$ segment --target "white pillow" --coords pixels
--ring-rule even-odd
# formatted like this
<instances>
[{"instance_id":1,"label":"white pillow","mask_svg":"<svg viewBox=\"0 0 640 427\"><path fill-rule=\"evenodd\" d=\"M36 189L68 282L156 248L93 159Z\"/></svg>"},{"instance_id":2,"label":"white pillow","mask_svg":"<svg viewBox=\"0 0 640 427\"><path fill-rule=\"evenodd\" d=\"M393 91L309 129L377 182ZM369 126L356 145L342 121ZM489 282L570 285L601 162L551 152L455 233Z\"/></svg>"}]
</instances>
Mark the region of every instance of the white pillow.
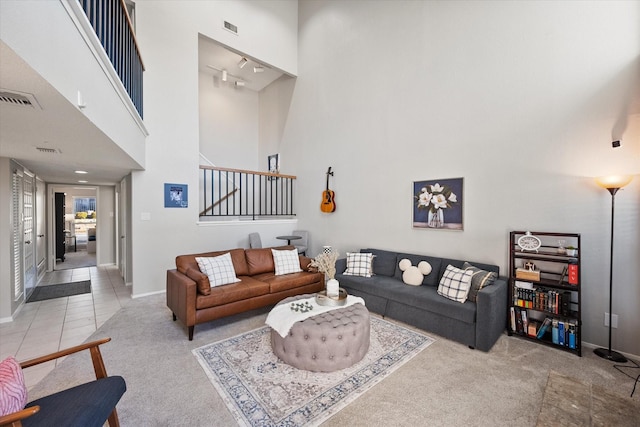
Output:
<instances>
[{"instance_id":1,"label":"white pillow","mask_svg":"<svg viewBox=\"0 0 640 427\"><path fill-rule=\"evenodd\" d=\"M236 276L230 252L216 257L197 257L195 258L201 272L208 276L211 287L214 287L227 284L239 282L240 280Z\"/></svg>"},{"instance_id":2,"label":"white pillow","mask_svg":"<svg viewBox=\"0 0 640 427\"><path fill-rule=\"evenodd\" d=\"M365 277L370 277L373 275L372 268L373 253L351 253L347 252L346 263L347 267L343 275L349 275Z\"/></svg>"},{"instance_id":3,"label":"white pillow","mask_svg":"<svg viewBox=\"0 0 640 427\"><path fill-rule=\"evenodd\" d=\"M471 270L462 270L450 265L448 265L440 281L437 292L440 295L457 302L464 303L470 290L473 273Z\"/></svg>"},{"instance_id":4,"label":"white pillow","mask_svg":"<svg viewBox=\"0 0 640 427\"><path fill-rule=\"evenodd\" d=\"M294 273L302 271L300 267L300 263L299 256L297 249L289 250L277 250L271 249L273 256L275 267L275 275L282 275Z\"/></svg>"}]
</instances>

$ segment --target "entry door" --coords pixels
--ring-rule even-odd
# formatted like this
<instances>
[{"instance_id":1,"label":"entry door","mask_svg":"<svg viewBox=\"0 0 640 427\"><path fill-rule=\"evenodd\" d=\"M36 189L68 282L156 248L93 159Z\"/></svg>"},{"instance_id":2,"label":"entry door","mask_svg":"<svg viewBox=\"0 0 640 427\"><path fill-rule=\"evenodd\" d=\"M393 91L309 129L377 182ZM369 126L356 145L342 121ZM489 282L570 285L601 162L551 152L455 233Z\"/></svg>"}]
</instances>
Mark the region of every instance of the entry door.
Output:
<instances>
[{"instance_id":1,"label":"entry door","mask_svg":"<svg viewBox=\"0 0 640 427\"><path fill-rule=\"evenodd\" d=\"M24 288L26 297L29 296L36 284L37 277L36 268L36 240L34 214L35 214L34 197L34 190L35 184L34 175L25 170L24 172L23 195L23 217L24 269Z\"/></svg>"},{"instance_id":2,"label":"entry door","mask_svg":"<svg viewBox=\"0 0 640 427\"><path fill-rule=\"evenodd\" d=\"M36 258L37 280L41 279L46 271L46 240L45 235L46 231L45 214L45 204L46 190L44 181L36 177L35 196L36 201L35 206L35 222L36 244Z\"/></svg>"}]
</instances>

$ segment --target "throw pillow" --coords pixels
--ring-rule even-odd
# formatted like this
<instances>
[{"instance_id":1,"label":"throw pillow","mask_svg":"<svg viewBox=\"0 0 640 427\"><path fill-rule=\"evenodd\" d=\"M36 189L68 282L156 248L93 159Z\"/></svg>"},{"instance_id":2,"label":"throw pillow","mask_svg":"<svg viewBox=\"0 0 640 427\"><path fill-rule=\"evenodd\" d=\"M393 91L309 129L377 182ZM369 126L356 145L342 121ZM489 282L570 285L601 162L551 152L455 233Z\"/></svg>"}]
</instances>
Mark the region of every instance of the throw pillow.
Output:
<instances>
[{"instance_id":1,"label":"throw pillow","mask_svg":"<svg viewBox=\"0 0 640 427\"><path fill-rule=\"evenodd\" d=\"M466 301L471 285L472 271L459 269L451 265L448 265L440 281L437 291L438 294L454 301L462 303Z\"/></svg>"},{"instance_id":2,"label":"throw pillow","mask_svg":"<svg viewBox=\"0 0 640 427\"><path fill-rule=\"evenodd\" d=\"M284 275L299 272L303 270L300 267L300 259L298 254L297 249L289 250L277 250L271 249L273 256L275 267L275 276Z\"/></svg>"},{"instance_id":3,"label":"throw pillow","mask_svg":"<svg viewBox=\"0 0 640 427\"><path fill-rule=\"evenodd\" d=\"M226 253L216 257L197 257L195 258L201 271L208 276L211 287L214 287L227 284L235 283L241 281L236 276L230 253Z\"/></svg>"},{"instance_id":4,"label":"throw pillow","mask_svg":"<svg viewBox=\"0 0 640 427\"><path fill-rule=\"evenodd\" d=\"M418 266L414 266L411 264L411 260L404 258L399 263L399 267L402 272L403 270L402 278L404 283L409 285L416 286L422 285L424 276L429 275L432 270L431 265L425 261L421 261Z\"/></svg>"},{"instance_id":5,"label":"throw pillow","mask_svg":"<svg viewBox=\"0 0 640 427\"><path fill-rule=\"evenodd\" d=\"M481 289L494 283L498 276L497 273L493 272L486 271L474 266L467 262L464 262L463 268L472 272L471 287L468 296L468 301L476 302L478 293Z\"/></svg>"},{"instance_id":6,"label":"throw pillow","mask_svg":"<svg viewBox=\"0 0 640 427\"><path fill-rule=\"evenodd\" d=\"M14 357L11 356L0 362L0 417L24 409L27 402L27 391L21 366Z\"/></svg>"},{"instance_id":7,"label":"throw pillow","mask_svg":"<svg viewBox=\"0 0 640 427\"><path fill-rule=\"evenodd\" d=\"M372 267L373 253L351 253L347 252L346 264L347 266L344 275L349 275L365 277L372 277Z\"/></svg>"}]
</instances>

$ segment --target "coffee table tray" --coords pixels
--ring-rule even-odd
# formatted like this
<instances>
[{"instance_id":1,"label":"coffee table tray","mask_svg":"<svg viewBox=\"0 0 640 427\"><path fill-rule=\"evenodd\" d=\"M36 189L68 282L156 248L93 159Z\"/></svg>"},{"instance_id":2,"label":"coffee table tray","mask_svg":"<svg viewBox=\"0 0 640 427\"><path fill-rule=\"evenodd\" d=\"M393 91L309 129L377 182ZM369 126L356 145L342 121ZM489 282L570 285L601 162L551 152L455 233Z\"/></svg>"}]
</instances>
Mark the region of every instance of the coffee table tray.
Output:
<instances>
[{"instance_id":1,"label":"coffee table tray","mask_svg":"<svg viewBox=\"0 0 640 427\"><path fill-rule=\"evenodd\" d=\"M338 297L331 297L327 296L326 291L322 291L317 293L315 297L316 303L323 306L342 306L346 304L348 294L345 289L339 287L339 293Z\"/></svg>"}]
</instances>

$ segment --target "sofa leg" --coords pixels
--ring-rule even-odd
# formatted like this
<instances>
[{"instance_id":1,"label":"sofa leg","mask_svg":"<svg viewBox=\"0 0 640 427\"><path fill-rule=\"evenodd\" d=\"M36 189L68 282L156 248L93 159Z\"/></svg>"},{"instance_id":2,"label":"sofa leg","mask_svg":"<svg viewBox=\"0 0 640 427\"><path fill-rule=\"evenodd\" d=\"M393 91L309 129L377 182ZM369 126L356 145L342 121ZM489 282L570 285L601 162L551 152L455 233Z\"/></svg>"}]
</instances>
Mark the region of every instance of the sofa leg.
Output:
<instances>
[{"instance_id":1,"label":"sofa leg","mask_svg":"<svg viewBox=\"0 0 640 427\"><path fill-rule=\"evenodd\" d=\"M194 326L189 326L188 329L189 341L191 341L193 340L194 330Z\"/></svg>"},{"instance_id":2,"label":"sofa leg","mask_svg":"<svg viewBox=\"0 0 640 427\"><path fill-rule=\"evenodd\" d=\"M174 314L176 313L172 313L173 321L176 321L177 319L176 315Z\"/></svg>"},{"instance_id":3,"label":"sofa leg","mask_svg":"<svg viewBox=\"0 0 640 427\"><path fill-rule=\"evenodd\" d=\"M475 350L475 347L470 345L469 346L468 345L469 349Z\"/></svg>"}]
</instances>

